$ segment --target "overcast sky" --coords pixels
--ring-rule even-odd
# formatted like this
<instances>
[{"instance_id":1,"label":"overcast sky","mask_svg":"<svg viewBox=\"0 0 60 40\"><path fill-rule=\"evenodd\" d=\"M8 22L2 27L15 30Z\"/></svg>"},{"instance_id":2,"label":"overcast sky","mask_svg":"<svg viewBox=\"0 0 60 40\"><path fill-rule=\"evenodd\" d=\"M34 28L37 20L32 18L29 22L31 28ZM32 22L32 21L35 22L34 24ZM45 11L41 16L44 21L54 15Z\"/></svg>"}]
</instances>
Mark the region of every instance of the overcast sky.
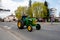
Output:
<instances>
[{"instance_id":1,"label":"overcast sky","mask_svg":"<svg viewBox=\"0 0 60 40\"><path fill-rule=\"evenodd\" d=\"M29 0L2 0L2 4L3 8L8 9L12 10L10 11L13 12L17 9L18 6L28 6L28 4ZM56 16L57 14L57 17L60 10L60 0L46 0L48 2L49 6L49 8L56 8L57 10ZM45 0L32 0L32 2L38 1L39 2L44 2Z\"/></svg>"}]
</instances>

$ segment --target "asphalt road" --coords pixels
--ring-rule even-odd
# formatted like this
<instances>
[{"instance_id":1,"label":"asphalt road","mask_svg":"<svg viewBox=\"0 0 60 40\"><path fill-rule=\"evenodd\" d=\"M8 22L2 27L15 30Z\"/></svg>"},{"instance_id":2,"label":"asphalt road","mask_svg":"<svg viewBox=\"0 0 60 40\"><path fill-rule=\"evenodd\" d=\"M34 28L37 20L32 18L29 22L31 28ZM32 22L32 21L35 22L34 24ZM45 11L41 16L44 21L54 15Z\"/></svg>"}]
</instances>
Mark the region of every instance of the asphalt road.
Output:
<instances>
[{"instance_id":1,"label":"asphalt road","mask_svg":"<svg viewBox=\"0 0 60 40\"><path fill-rule=\"evenodd\" d=\"M0 40L17 40L17 36L16 38L15 35L14 35L8 31L4 30L5 29L0 28Z\"/></svg>"},{"instance_id":2,"label":"asphalt road","mask_svg":"<svg viewBox=\"0 0 60 40\"><path fill-rule=\"evenodd\" d=\"M60 23L52 23L54 24L46 23L39 23L41 26L41 30L37 30L34 28L32 32L28 32L27 29L18 29L16 23L17 22L0 22L0 27L2 27L6 29L12 33L12 34L17 35L15 36L22 39L20 40L60 40Z\"/></svg>"}]
</instances>

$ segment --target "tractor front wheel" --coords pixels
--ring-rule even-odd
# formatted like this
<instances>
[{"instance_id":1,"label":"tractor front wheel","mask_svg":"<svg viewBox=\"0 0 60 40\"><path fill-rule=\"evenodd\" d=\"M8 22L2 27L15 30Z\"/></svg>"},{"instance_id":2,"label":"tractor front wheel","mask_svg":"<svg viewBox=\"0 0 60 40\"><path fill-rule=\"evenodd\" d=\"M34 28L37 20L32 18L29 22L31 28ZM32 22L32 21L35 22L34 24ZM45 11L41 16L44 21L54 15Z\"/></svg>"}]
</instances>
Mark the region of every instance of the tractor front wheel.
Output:
<instances>
[{"instance_id":1,"label":"tractor front wheel","mask_svg":"<svg viewBox=\"0 0 60 40\"><path fill-rule=\"evenodd\" d=\"M23 21L21 21L19 20L17 24L17 25L19 29L23 29L24 27Z\"/></svg>"},{"instance_id":2,"label":"tractor front wheel","mask_svg":"<svg viewBox=\"0 0 60 40\"><path fill-rule=\"evenodd\" d=\"M30 33L33 29L32 26L28 26L27 29Z\"/></svg>"},{"instance_id":3,"label":"tractor front wheel","mask_svg":"<svg viewBox=\"0 0 60 40\"><path fill-rule=\"evenodd\" d=\"M41 28L42 27L38 24L37 23L36 30L40 30Z\"/></svg>"}]
</instances>

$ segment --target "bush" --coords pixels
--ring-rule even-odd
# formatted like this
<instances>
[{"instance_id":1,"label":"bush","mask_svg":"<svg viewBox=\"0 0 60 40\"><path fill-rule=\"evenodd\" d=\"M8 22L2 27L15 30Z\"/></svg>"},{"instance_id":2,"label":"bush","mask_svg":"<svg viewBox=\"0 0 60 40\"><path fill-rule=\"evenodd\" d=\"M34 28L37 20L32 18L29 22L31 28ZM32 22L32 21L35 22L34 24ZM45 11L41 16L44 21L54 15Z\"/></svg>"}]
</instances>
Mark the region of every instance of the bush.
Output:
<instances>
[{"instance_id":1,"label":"bush","mask_svg":"<svg viewBox=\"0 0 60 40\"><path fill-rule=\"evenodd\" d=\"M57 19L55 19L55 22L59 22L59 20Z\"/></svg>"}]
</instances>

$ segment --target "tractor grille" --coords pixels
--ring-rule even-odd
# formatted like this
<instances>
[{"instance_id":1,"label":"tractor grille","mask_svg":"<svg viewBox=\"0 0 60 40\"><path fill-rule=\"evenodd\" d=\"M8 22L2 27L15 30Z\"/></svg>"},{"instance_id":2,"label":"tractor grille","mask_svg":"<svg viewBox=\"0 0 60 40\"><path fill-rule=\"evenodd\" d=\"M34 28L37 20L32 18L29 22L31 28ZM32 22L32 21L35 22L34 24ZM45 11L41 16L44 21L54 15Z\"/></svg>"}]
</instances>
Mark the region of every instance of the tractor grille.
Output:
<instances>
[{"instance_id":1,"label":"tractor grille","mask_svg":"<svg viewBox=\"0 0 60 40\"><path fill-rule=\"evenodd\" d=\"M36 24L38 22L35 20L33 20L33 24Z\"/></svg>"}]
</instances>

